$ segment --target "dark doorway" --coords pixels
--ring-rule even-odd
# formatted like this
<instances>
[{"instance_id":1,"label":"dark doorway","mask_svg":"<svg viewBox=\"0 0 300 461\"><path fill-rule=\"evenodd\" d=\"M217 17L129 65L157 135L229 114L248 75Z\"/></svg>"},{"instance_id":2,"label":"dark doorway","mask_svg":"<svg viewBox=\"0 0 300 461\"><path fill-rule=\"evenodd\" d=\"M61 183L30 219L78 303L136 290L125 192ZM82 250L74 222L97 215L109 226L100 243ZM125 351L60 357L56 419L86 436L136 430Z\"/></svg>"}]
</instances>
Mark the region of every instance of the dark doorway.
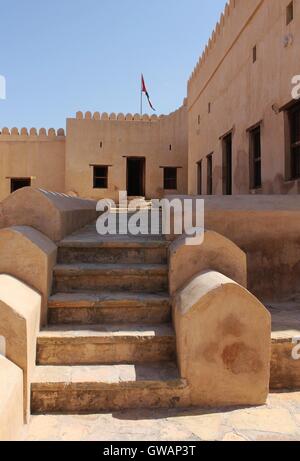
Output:
<instances>
[{"instance_id":1,"label":"dark doorway","mask_svg":"<svg viewBox=\"0 0 300 461\"><path fill-rule=\"evenodd\" d=\"M12 193L22 188L31 186L31 178L11 178L11 193Z\"/></svg>"},{"instance_id":2,"label":"dark doorway","mask_svg":"<svg viewBox=\"0 0 300 461\"><path fill-rule=\"evenodd\" d=\"M131 157L127 159L127 192L129 197L145 197L145 158L139 157Z\"/></svg>"},{"instance_id":3,"label":"dark doorway","mask_svg":"<svg viewBox=\"0 0 300 461\"><path fill-rule=\"evenodd\" d=\"M226 195L232 195L232 134L228 134L223 140L223 194Z\"/></svg>"}]
</instances>

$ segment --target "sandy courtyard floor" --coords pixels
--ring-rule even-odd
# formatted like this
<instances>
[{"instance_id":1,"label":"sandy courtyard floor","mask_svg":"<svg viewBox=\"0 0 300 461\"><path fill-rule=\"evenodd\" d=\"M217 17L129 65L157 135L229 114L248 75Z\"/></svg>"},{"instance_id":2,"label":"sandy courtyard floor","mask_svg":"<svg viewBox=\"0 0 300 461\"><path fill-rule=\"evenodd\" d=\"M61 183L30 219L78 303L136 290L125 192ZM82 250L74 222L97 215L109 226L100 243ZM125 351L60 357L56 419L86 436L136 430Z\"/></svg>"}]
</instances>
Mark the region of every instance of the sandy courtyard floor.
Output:
<instances>
[{"instance_id":1,"label":"sandy courtyard floor","mask_svg":"<svg viewBox=\"0 0 300 461\"><path fill-rule=\"evenodd\" d=\"M255 408L211 410L192 409L182 410L141 410L117 412L112 414L65 416L33 416L29 425L24 431L23 440L32 441L300 441L300 392L270 395L267 405Z\"/></svg>"}]
</instances>

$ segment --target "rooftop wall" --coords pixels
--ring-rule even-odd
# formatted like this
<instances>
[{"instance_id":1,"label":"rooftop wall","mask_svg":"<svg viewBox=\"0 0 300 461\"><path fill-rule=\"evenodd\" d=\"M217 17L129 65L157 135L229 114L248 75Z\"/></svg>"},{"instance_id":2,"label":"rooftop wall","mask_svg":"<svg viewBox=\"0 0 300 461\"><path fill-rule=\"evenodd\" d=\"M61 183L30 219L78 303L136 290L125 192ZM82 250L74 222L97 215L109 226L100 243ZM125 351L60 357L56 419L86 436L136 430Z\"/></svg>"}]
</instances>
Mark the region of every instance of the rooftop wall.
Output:
<instances>
[{"instance_id":1,"label":"rooftop wall","mask_svg":"<svg viewBox=\"0 0 300 461\"><path fill-rule=\"evenodd\" d=\"M11 188L11 178L31 178L31 186L38 188L42 188L64 192L65 188L65 133L63 129L55 130L52 128L47 131L44 127L39 130L35 128L28 129L24 128L20 130L16 128L9 129L4 127L0 132L0 202L10 194Z\"/></svg>"},{"instance_id":2,"label":"rooftop wall","mask_svg":"<svg viewBox=\"0 0 300 461\"><path fill-rule=\"evenodd\" d=\"M66 191L84 197L96 199L107 197L117 198L119 190L126 190L127 183L126 167L127 157L146 157L146 196L153 198L164 195L163 186L163 171L161 167L168 166L178 167L178 190L183 191L187 189L187 125L186 102L181 108L172 114L165 116L129 114L86 113L78 112L75 119L67 119L66 157ZM108 189L93 189L93 165L104 165L109 166L109 174Z\"/></svg>"}]
</instances>

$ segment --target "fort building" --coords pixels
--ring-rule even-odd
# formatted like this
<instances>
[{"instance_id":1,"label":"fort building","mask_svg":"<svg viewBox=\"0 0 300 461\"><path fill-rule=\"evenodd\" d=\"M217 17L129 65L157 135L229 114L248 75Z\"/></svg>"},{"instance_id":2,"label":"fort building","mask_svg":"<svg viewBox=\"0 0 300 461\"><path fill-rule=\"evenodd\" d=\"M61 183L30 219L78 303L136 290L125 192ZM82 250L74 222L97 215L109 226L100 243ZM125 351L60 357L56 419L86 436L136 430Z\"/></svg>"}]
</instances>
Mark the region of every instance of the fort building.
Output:
<instances>
[{"instance_id":1,"label":"fort building","mask_svg":"<svg viewBox=\"0 0 300 461\"><path fill-rule=\"evenodd\" d=\"M186 99L178 110L166 116L80 112L66 120L66 129L2 128L0 137L0 440L16 439L33 414L72 414L106 412L141 408L224 407L265 404L270 392L300 389L299 339L300 335L300 199L300 101L299 97L300 5L298 0L230 0L188 82ZM100 235L96 232L97 200L103 198L118 199L119 191L125 191L132 197L150 199L138 201L142 213L151 218L152 199L172 196L180 203L187 197L193 201L205 198L205 228L201 244L190 246L185 235L151 235ZM120 217L127 209L117 205L109 211Z\"/></svg>"},{"instance_id":2,"label":"fort building","mask_svg":"<svg viewBox=\"0 0 300 461\"><path fill-rule=\"evenodd\" d=\"M67 119L66 132L59 130L2 128L0 138L0 159L1 163L0 200L19 187L28 185L90 198L116 197L119 190L127 190L130 196L160 197L166 194L257 194L299 194L300 161L299 132L300 102L292 97L293 79L300 74L298 62L300 39L297 33L300 25L299 5L297 1L281 0L252 0L248 2L232 0L228 4L188 82L187 97L179 110L167 116L95 113L77 113L76 118Z\"/></svg>"}]
</instances>

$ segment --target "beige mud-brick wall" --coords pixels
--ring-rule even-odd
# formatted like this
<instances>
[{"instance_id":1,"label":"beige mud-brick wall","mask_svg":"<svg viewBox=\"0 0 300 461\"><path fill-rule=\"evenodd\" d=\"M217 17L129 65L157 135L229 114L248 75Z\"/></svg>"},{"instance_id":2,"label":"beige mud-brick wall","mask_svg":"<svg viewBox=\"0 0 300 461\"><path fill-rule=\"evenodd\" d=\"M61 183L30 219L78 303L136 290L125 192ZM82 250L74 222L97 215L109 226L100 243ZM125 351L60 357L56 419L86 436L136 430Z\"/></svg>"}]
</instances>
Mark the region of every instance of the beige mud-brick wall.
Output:
<instances>
[{"instance_id":1,"label":"beige mud-brick wall","mask_svg":"<svg viewBox=\"0 0 300 461\"><path fill-rule=\"evenodd\" d=\"M249 136L246 130L262 120L261 132L262 146L262 169L263 193L300 193L300 181L285 181L285 151L284 112L275 113L272 106L279 108L290 102L292 98L292 77L300 74L299 58L300 50L300 3L294 0L294 20L286 26L286 8L291 0L231 0L206 49L196 67L188 84L189 154L189 194L197 193L197 162L203 159L202 193L206 193L207 163L205 157L213 152L213 193L222 195L222 143L219 138L233 128L233 194L249 194ZM257 46L257 61L253 63L253 46ZM284 42L286 36L290 37L286 47ZM207 113L210 102L211 112ZM200 126L197 122L200 114Z\"/></svg>"},{"instance_id":2,"label":"beige mud-brick wall","mask_svg":"<svg viewBox=\"0 0 300 461\"><path fill-rule=\"evenodd\" d=\"M95 199L108 198L117 199L119 190L126 191L127 181L127 162L126 157L146 157L146 195L149 199L164 196L163 183L163 170L159 167L178 167L178 191L187 190L187 126L186 105L174 113L164 117L153 117L134 115L112 114L86 113L84 117L79 112L76 119L67 119L66 156L66 192L75 192L78 196ZM108 189L93 189L93 169L92 165L102 165L109 166L108 179Z\"/></svg>"},{"instance_id":3,"label":"beige mud-brick wall","mask_svg":"<svg viewBox=\"0 0 300 461\"><path fill-rule=\"evenodd\" d=\"M55 191L56 192L65 192L65 138L63 129L56 132L52 128L47 133L45 129L41 129L38 133L35 128L29 131L25 129L19 130L15 129L9 130L6 128L1 130L0 137L0 201L6 198L10 193L11 178L32 178L31 183L32 187Z\"/></svg>"}]
</instances>

